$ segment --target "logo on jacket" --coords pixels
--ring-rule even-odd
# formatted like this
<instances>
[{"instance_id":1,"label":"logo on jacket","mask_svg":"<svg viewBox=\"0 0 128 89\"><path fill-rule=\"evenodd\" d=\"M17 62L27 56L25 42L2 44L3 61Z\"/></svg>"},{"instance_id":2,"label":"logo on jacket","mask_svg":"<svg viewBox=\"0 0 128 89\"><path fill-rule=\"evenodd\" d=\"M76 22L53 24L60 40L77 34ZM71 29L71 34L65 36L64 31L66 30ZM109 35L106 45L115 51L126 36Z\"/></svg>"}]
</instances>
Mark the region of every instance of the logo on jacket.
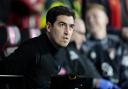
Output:
<instances>
[{"instance_id":1,"label":"logo on jacket","mask_svg":"<svg viewBox=\"0 0 128 89\"><path fill-rule=\"evenodd\" d=\"M105 62L101 64L101 68L103 73L103 75L108 76L113 76L114 75L113 70L113 69L110 64L109 64Z\"/></svg>"},{"instance_id":2,"label":"logo on jacket","mask_svg":"<svg viewBox=\"0 0 128 89\"><path fill-rule=\"evenodd\" d=\"M69 52L70 58L72 61L78 59L79 59L79 57L77 53L72 50L70 51Z\"/></svg>"}]
</instances>

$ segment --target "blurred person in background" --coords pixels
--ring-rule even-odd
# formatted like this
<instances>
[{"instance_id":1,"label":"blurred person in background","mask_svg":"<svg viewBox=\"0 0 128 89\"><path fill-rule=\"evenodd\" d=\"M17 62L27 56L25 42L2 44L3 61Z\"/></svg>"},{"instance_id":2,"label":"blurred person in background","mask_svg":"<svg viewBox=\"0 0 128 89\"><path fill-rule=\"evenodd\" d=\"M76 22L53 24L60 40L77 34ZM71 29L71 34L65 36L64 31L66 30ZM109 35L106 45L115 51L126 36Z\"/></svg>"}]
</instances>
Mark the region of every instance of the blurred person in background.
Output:
<instances>
[{"instance_id":1,"label":"blurred person in background","mask_svg":"<svg viewBox=\"0 0 128 89\"><path fill-rule=\"evenodd\" d=\"M122 59L122 52L120 40L118 37L119 36L111 35L107 34L107 25L109 21L107 16L105 12L105 10L103 6L95 3L91 4L90 4L87 6L85 18L86 18L86 25L88 33L87 40L83 45L82 48L83 53L89 57L95 65L97 69L103 78L107 79L117 84L120 82L120 63Z\"/></svg>"},{"instance_id":2,"label":"blurred person in background","mask_svg":"<svg viewBox=\"0 0 128 89\"><path fill-rule=\"evenodd\" d=\"M84 42L86 41L86 37L85 36L86 30L85 25L82 19L78 18L80 19L76 19L75 22L75 29L74 27L75 31L73 33L72 38L70 43L67 47L66 50L67 48L68 58L69 56L69 61L71 61L71 63L74 68L75 73L79 75L83 75L87 77L92 77L92 78L96 77L94 78L99 78L100 76L96 70L92 63L86 56L81 54L80 51L80 49L83 43Z\"/></svg>"},{"instance_id":3,"label":"blurred person in background","mask_svg":"<svg viewBox=\"0 0 128 89\"><path fill-rule=\"evenodd\" d=\"M85 36L86 30L85 25L83 20L79 18L78 17L75 21L75 25L73 34L71 40L69 44L66 48L67 56L68 64L70 67L70 72L68 72L78 76L83 76L87 78L88 80L88 78L92 78L92 81L88 81L90 80L86 81L89 83L86 84L90 84L89 82L92 82L92 85L89 86L92 86L92 88L105 89L111 89L116 88L114 89L119 89L119 87L115 84L110 81L108 81L102 78L95 67L95 66L90 59L89 59L84 55L81 54L80 50L83 43L84 42L86 42L86 38ZM90 85L85 85L88 86Z\"/></svg>"}]
</instances>

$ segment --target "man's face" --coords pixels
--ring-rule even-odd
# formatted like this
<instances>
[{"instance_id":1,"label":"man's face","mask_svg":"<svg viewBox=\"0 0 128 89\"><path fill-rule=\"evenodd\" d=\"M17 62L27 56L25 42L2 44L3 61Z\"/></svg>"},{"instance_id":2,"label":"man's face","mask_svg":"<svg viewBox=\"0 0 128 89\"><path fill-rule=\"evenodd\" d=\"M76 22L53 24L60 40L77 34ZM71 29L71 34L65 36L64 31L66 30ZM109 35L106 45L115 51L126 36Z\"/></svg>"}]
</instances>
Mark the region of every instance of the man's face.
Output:
<instances>
[{"instance_id":1,"label":"man's face","mask_svg":"<svg viewBox=\"0 0 128 89\"><path fill-rule=\"evenodd\" d=\"M72 16L61 15L57 17L56 20L53 25L50 25L49 30L50 38L53 43L57 46L66 47L70 41L74 28L74 20Z\"/></svg>"},{"instance_id":2,"label":"man's face","mask_svg":"<svg viewBox=\"0 0 128 89\"><path fill-rule=\"evenodd\" d=\"M78 50L79 50L82 44L82 43L86 41L85 36L86 30L84 22L83 22L80 20L76 20L75 23L75 30L73 34L73 41L74 39L77 45L77 48L79 46Z\"/></svg>"},{"instance_id":3,"label":"man's face","mask_svg":"<svg viewBox=\"0 0 128 89\"><path fill-rule=\"evenodd\" d=\"M104 11L97 9L94 8L94 9L89 10L86 15L87 28L88 28L91 33L101 32L105 32L102 30L105 30L104 27L105 29L108 22L107 16L106 15Z\"/></svg>"},{"instance_id":4,"label":"man's face","mask_svg":"<svg viewBox=\"0 0 128 89\"><path fill-rule=\"evenodd\" d=\"M77 33L76 36L76 40L77 44L81 46L84 41L85 43L86 38L85 40L85 31L83 30L76 32Z\"/></svg>"}]
</instances>

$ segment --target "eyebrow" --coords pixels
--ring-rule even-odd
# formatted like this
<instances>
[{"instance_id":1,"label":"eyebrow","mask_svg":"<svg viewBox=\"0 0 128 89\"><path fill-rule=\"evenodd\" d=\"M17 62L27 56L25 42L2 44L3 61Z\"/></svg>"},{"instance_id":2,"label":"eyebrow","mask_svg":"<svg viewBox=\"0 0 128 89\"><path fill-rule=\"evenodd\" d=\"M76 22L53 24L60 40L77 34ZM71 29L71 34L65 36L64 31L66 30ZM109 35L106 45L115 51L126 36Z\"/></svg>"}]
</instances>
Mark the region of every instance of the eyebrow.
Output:
<instances>
[{"instance_id":1,"label":"eyebrow","mask_svg":"<svg viewBox=\"0 0 128 89\"><path fill-rule=\"evenodd\" d=\"M56 20L60 23L61 23L68 24L62 21ZM73 24L69 24L70 26L72 26L70 25L75 26L74 22Z\"/></svg>"}]
</instances>

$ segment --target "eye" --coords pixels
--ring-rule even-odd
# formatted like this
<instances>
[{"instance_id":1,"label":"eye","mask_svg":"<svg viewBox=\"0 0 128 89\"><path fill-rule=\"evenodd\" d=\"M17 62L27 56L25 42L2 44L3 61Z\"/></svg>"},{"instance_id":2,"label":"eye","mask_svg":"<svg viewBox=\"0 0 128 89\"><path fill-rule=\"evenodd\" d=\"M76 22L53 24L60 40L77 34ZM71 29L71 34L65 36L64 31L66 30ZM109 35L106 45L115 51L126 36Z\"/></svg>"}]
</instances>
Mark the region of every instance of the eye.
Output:
<instances>
[{"instance_id":1,"label":"eye","mask_svg":"<svg viewBox=\"0 0 128 89\"><path fill-rule=\"evenodd\" d=\"M65 29L67 27L66 24L61 22L60 24L59 22L59 25L61 29Z\"/></svg>"},{"instance_id":2,"label":"eye","mask_svg":"<svg viewBox=\"0 0 128 89\"><path fill-rule=\"evenodd\" d=\"M65 23L60 23L61 28L62 27L65 26Z\"/></svg>"},{"instance_id":3,"label":"eye","mask_svg":"<svg viewBox=\"0 0 128 89\"><path fill-rule=\"evenodd\" d=\"M76 25L72 24L71 23L70 28L74 29L74 26Z\"/></svg>"}]
</instances>

